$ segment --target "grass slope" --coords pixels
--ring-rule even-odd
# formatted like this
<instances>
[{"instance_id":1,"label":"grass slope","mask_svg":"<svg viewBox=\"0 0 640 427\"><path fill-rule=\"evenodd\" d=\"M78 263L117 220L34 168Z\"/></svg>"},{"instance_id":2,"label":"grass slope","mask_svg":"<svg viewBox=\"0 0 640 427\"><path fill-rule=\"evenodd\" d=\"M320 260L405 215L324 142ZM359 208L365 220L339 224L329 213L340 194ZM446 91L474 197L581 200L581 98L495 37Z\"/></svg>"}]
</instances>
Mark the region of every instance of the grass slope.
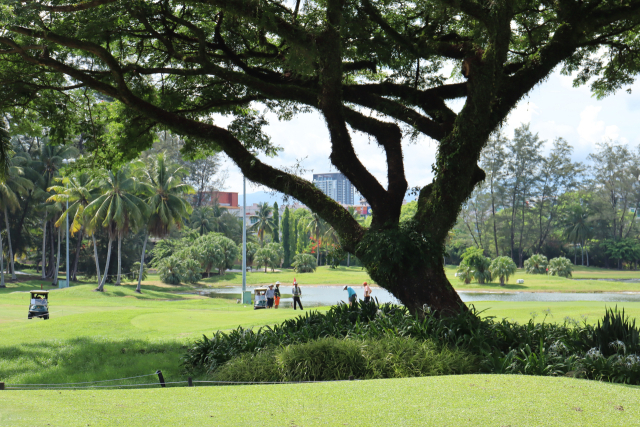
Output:
<instances>
[{"instance_id":1,"label":"grass slope","mask_svg":"<svg viewBox=\"0 0 640 427\"><path fill-rule=\"evenodd\" d=\"M0 426L22 426L45 425L70 427L75 426L147 426L151 425L210 426L324 426L329 425L352 426L373 426L382 425L405 426L441 425L454 426L518 426L522 425L569 426L622 426L637 425L640 415L640 388L564 378L485 375L468 375L328 383L152 389L148 390L4 391L0 400Z\"/></svg>"},{"instance_id":2,"label":"grass slope","mask_svg":"<svg viewBox=\"0 0 640 427\"><path fill-rule=\"evenodd\" d=\"M0 380L9 383L52 383L101 380L134 376L162 370L168 380L184 379L179 364L185 345L204 334L211 336L215 331L232 329L240 325L247 327L275 324L301 313L290 309L255 311L229 300L172 293L173 288L151 282L143 287L144 294L135 294L133 285L115 287L107 285L105 293L93 292L95 285L86 284L53 291L50 295L51 320L26 320L29 297L28 293L15 291L39 288L39 280L25 283L8 283L9 288L0 291ZM596 302L500 302L490 301L474 303L486 315L526 322L535 314L538 322L546 316L546 322L563 322L567 316L580 322L585 316L588 322L596 322L604 313L607 304ZM640 317L640 303L619 303L631 317ZM193 287L182 286L177 290L186 291Z\"/></svg>"}]
</instances>

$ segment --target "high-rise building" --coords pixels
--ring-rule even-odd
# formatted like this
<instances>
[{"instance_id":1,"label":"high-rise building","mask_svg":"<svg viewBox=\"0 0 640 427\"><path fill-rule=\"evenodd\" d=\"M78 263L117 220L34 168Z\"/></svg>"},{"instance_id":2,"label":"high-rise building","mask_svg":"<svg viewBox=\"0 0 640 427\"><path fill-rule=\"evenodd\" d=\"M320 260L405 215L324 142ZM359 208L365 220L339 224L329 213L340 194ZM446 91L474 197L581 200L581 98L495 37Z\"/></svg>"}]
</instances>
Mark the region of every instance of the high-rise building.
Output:
<instances>
[{"instance_id":1,"label":"high-rise building","mask_svg":"<svg viewBox=\"0 0 640 427\"><path fill-rule=\"evenodd\" d=\"M355 205L355 199L354 195L355 189L349 180L341 173L326 173L322 174L313 174L313 183L325 194L334 200L345 205Z\"/></svg>"}]
</instances>

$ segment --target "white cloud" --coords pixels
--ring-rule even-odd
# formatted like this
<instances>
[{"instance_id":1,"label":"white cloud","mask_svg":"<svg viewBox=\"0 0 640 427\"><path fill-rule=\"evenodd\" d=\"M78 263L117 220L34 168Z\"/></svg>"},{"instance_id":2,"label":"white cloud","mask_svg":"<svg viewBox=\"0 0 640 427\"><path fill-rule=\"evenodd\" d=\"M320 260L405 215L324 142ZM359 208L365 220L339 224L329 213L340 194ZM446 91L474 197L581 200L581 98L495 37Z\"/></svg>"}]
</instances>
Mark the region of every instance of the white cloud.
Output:
<instances>
[{"instance_id":1,"label":"white cloud","mask_svg":"<svg viewBox=\"0 0 640 427\"><path fill-rule=\"evenodd\" d=\"M535 116L539 115L539 111L537 104L529 100L523 100L510 112L505 126L503 127L503 131L508 137L512 137L514 130L522 124L527 124L532 122Z\"/></svg>"}]
</instances>

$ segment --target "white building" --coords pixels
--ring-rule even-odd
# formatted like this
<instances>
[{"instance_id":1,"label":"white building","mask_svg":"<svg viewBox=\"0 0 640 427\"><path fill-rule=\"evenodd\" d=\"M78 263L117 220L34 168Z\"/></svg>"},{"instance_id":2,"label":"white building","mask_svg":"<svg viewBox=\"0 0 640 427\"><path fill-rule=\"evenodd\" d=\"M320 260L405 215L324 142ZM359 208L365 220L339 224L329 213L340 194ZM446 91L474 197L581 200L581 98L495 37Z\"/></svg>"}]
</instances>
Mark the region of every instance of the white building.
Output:
<instances>
[{"instance_id":1,"label":"white building","mask_svg":"<svg viewBox=\"0 0 640 427\"><path fill-rule=\"evenodd\" d=\"M345 176L341 173L325 173L323 174L313 174L313 182L322 192L334 200L345 205L355 205L355 188Z\"/></svg>"}]
</instances>

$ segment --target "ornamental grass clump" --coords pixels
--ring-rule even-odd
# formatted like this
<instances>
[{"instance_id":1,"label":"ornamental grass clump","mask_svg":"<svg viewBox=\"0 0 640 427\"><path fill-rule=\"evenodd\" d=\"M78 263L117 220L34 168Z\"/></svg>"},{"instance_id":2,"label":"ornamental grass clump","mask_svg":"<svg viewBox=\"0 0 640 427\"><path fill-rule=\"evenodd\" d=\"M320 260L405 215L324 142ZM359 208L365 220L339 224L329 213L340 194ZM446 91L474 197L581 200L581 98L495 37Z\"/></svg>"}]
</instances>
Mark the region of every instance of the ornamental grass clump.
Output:
<instances>
[{"instance_id":1,"label":"ornamental grass clump","mask_svg":"<svg viewBox=\"0 0 640 427\"><path fill-rule=\"evenodd\" d=\"M527 274L546 274L547 272L548 260L546 256L539 254L534 254L528 259L524 261L524 268Z\"/></svg>"},{"instance_id":2,"label":"ornamental grass clump","mask_svg":"<svg viewBox=\"0 0 640 427\"><path fill-rule=\"evenodd\" d=\"M552 259L549 263L548 270L548 274L554 276L567 277L572 277L572 268L573 266L570 260L564 257L558 257Z\"/></svg>"}]
</instances>

